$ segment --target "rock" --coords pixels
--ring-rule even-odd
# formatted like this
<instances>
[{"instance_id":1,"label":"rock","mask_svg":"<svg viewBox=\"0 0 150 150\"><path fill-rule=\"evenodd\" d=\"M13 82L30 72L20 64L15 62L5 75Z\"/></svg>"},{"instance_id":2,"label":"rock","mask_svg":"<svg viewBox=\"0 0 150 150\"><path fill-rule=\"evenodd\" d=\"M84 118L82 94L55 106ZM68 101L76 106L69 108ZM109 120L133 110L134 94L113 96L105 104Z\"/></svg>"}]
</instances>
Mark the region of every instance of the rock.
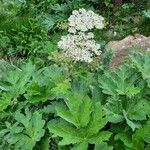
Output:
<instances>
[{"instance_id":1,"label":"rock","mask_svg":"<svg viewBox=\"0 0 150 150\"><path fill-rule=\"evenodd\" d=\"M107 44L107 47L115 52L116 55L115 56L112 60L111 64L110 65L111 68L115 68L119 66L122 62L128 58L128 54L130 50L130 48L135 47L137 47L144 50L149 51L150 51L150 37L146 37L142 35L138 34L134 35L136 36L129 36L123 39L124 40L116 41L112 41Z\"/></svg>"}]
</instances>

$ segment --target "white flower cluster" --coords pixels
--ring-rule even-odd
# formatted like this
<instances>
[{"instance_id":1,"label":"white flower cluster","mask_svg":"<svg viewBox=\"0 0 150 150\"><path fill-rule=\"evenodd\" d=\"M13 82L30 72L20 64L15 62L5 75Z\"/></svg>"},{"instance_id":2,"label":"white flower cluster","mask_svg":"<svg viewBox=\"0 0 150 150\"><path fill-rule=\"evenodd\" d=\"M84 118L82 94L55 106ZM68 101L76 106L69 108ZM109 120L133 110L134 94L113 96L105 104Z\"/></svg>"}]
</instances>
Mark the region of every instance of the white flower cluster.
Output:
<instances>
[{"instance_id":1,"label":"white flower cluster","mask_svg":"<svg viewBox=\"0 0 150 150\"><path fill-rule=\"evenodd\" d=\"M86 32L89 30L95 28L100 29L104 27L104 18L98 15L91 11L86 11L85 9L81 9L78 11L73 11L73 14L70 16L69 21L69 28L68 30L69 34L65 36L62 36L60 41L58 42L58 46L59 48L64 50L66 55L68 56L68 55L70 56L76 61L86 62L89 63L93 61L92 57L95 55L99 56L101 53L100 48L100 44L97 44L95 40L94 39L94 34L91 32Z\"/></svg>"},{"instance_id":2,"label":"white flower cluster","mask_svg":"<svg viewBox=\"0 0 150 150\"><path fill-rule=\"evenodd\" d=\"M90 30L94 28L98 29L102 29L104 26L104 19L103 17L96 14L92 11L91 10L87 11L86 10L82 8L83 9L79 9L79 11L75 10L73 11L71 16L70 16L68 20L69 22L69 27L70 25L68 32L73 33L75 34L77 31L81 31L84 32Z\"/></svg>"},{"instance_id":3,"label":"white flower cluster","mask_svg":"<svg viewBox=\"0 0 150 150\"><path fill-rule=\"evenodd\" d=\"M75 61L81 61L90 63L92 60L92 58L93 54L100 55L101 53L101 51L99 51L100 47L100 45L96 43L96 41L92 38L94 38L94 34L90 32L88 33L80 32L76 35L73 35L69 34L66 36L62 36L60 41L58 42L58 46L61 50L62 49L66 50L66 54L69 55L71 55Z\"/></svg>"}]
</instances>

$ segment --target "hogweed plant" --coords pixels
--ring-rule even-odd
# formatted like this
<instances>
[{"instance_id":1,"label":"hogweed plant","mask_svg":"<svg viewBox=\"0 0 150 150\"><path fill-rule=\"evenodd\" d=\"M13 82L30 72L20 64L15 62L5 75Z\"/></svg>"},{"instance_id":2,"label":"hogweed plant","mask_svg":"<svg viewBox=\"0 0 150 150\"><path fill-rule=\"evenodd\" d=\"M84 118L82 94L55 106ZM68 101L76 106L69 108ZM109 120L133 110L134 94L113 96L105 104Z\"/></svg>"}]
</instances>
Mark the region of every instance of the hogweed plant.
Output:
<instances>
[{"instance_id":1,"label":"hogweed plant","mask_svg":"<svg viewBox=\"0 0 150 150\"><path fill-rule=\"evenodd\" d=\"M58 43L58 47L63 50L66 55L71 57L74 61L79 62L79 61L82 62L91 63L93 60L93 56L97 56L101 55L101 51L100 48L101 48L100 44L96 43L93 32L90 30L95 29L100 29L104 28L104 19L103 17L96 14L92 11L91 10L87 11L83 8L81 9L78 10L80 11L75 10L71 13L73 14L68 18L69 24L68 33L66 36L62 36L61 39Z\"/></svg>"}]
</instances>

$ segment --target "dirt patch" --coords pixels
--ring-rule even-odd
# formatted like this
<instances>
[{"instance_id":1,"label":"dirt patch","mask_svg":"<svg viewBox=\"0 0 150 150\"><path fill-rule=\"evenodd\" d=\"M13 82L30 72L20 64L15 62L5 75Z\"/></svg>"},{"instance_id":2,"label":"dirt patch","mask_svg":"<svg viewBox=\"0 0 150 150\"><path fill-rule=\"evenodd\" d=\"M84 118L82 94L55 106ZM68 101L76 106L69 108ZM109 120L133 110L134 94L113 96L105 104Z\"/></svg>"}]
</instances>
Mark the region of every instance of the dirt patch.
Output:
<instances>
[{"instance_id":1,"label":"dirt patch","mask_svg":"<svg viewBox=\"0 0 150 150\"><path fill-rule=\"evenodd\" d=\"M146 51L150 51L150 37L146 37L142 35L138 34L134 35L136 36L129 36L123 39L124 40L116 41L112 41L108 43L107 47L115 52L116 55L115 56L112 60L111 64L110 65L111 68L115 68L119 66L122 62L128 58L128 54L129 54L131 48L133 47L137 47L141 49Z\"/></svg>"}]
</instances>

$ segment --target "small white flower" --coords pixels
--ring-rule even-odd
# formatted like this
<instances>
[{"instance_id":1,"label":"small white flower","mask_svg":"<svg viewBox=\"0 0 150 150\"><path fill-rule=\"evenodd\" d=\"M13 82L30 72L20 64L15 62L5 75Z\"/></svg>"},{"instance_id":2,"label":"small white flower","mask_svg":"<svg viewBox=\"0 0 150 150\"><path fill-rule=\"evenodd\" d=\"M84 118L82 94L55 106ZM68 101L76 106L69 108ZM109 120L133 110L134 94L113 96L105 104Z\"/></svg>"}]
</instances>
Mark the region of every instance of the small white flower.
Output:
<instances>
[{"instance_id":1,"label":"small white flower","mask_svg":"<svg viewBox=\"0 0 150 150\"><path fill-rule=\"evenodd\" d=\"M137 40L141 41L143 39L140 38Z\"/></svg>"},{"instance_id":2,"label":"small white flower","mask_svg":"<svg viewBox=\"0 0 150 150\"><path fill-rule=\"evenodd\" d=\"M76 29L74 27L70 27L68 30L68 32L75 34L76 33Z\"/></svg>"},{"instance_id":3,"label":"small white flower","mask_svg":"<svg viewBox=\"0 0 150 150\"><path fill-rule=\"evenodd\" d=\"M71 13L74 15L78 15L78 12L79 11L75 10Z\"/></svg>"},{"instance_id":4,"label":"small white flower","mask_svg":"<svg viewBox=\"0 0 150 150\"><path fill-rule=\"evenodd\" d=\"M113 35L116 36L117 34L117 32L114 32Z\"/></svg>"}]
</instances>

